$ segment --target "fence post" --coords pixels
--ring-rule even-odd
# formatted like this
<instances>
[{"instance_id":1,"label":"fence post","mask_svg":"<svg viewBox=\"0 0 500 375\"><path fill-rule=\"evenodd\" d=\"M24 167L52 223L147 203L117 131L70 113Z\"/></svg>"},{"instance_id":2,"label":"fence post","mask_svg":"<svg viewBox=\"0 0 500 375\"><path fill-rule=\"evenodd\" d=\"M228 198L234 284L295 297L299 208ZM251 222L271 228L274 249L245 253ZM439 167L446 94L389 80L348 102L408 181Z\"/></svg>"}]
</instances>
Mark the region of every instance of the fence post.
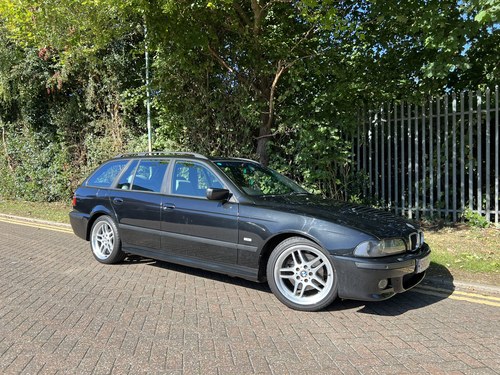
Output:
<instances>
[{"instance_id":1,"label":"fence post","mask_svg":"<svg viewBox=\"0 0 500 375\"><path fill-rule=\"evenodd\" d=\"M500 167L499 163L500 145L500 137L499 132L500 134L499 117L499 88L497 85L495 88L495 223L498 224L499 222L499 214L500 216L499 209L500 211L499 202L500 199L499 194L499 183L500 173L499 169Z\"/></svg>"},{"instance_id":2,"label":"fence post","mask_svg":"<svg viewBox=\"0 0 500 375\"><path fill-rule=\"evenodd\" d=\"M449 218L449 187L450 183L449 174L449 98L446 93L444 100L445 111L444 112L444 141L445 155L444 153L445 163L444 178L445 182L444 186L445 192L445 216Z\"/></svg>"},{"instance_id":3,"label":"fence post","mask_svg":"<svg viewBox=\"0 0 500 375\"><path fill-rule=\"evenodd\" d=\"M478 89L477 93L477 141L478 139L477 146L477 212L482 215L482 190L481 186L482 182L482 146L481 142L482 134L482 99L481 93Z\"/></svg>"},{"instance_id":4,"label":"fence post","mask_svg":"<svg viewBox=\"0 0 500 375\"><path fill-rule=\"evenodd\" d=\"M463 90L460 94L460 143L461 147L460 158L461 162L460 175L461 176L460 180L461 194L460 203L460 207L462 214L465 209L465 138L464 117L465 113L464 96Z\"/></svg>"},{"instance_id":5,"label":"fence post","mask_svg":"<svg viewBox=\"0 0 500 375\"><path fill-rule=\"evenodd\" d=\"M429 167L429 173L430 179L429 178L430 203L429 201L430 216L433 217L435 209L434 206L434 150L433 127L433 103L432 99L429 99L429 156L430 162Z\"/></svg>"},{"instance_id":6,"label":"fence post","mask_svg":"<svg viewBox=\"0 0 500 375\"><path fill-rule=\"evenodd\" d=\"M437 135L436 139L437 143L437 163L436 167L437 175L437 191L436 198L438 206L437 207L438 216L442 215L441 214L441 209L440 205L441 199L441 169L442 171L441 164L441 117L440 96L437 99L437 130L436 135Z\"/></svg>"},{"instance_id":7,"label":"fence post","mask_svg":"<svg viewBox=\"0 0 500 375\"><path fill-rule=\"evenodd\" d=\"M471 91L469 93L469 123L468 130L469 140L468 144L469 148L469 169L468 173L469 177L469 210L473 210L474 193L473 189L473 159L474 155L473 154L474 150L473 137L473 95Z\"/></svg>"},{"instance_id":8,"label":"fence post","mask_svg":"<svg viewBox=\"0 0 500 375\"><path fill-rule=\"evenodd\" d=\"M388 156L387 169L388 192L388 196L387 200L388 208L391 209L392 205L392 177L391 173L392 163L391 164L392 159L391 146L392 142L391 121L391 104L390 101L387 105L387 127L388 137L387 136L388 143L388 153L387 151Z\"/></svg>"},{"instance_id":9,"label":"fence post","mask_svg":"<svg viewBox=\"0 0 500 375\"><path fill-rule=\"evenodd\" d=\"M405 210L405 165L405 160L404 153L405 149L404 144L405 146L404 137L405 133L404 128L404 106L402 102L401 104L401 111L400 115L401 125L401 212L404 216Z\"/></svg>"},{"instance_id":10,"label":"fence post","mask_svg":"<svg viewBox=\"0 0 500 375\"><path fill-rule=\"evenodd\" d=\"M488 221L491 221L490 214L491 204L490 197L490 174L491 176L490 152L491 148L490 143L490 139L491 135L490 130L490 90L488 87L486 90L486 130L485 128L486 154L485 156L486 160L486 167L485 196L485 215Z\"/></svg>"},{"instance_id":11,"label":"fence post","mask_svg":"<svg viewBox=\"0 0 500 375\"><path fill-rule=\"evenodd\" d=\"M419 134L418 111L418 105L414 104L414 118L415 122L414 139L414 162L415 182L414 187L415 185L415 194L414 192L415 202L414 206L415 208L415 216L417 220L420 218L419 207L419 149L418 145L419 139Z\"/></svg>"},{"instance_id":12,"label":"fence post","mask_svg":"<svg viewBox=\"0 0 500 375\"><path fill-rule=\"evenodd\" d=\"M395 213L398 214L399 200L399 194L398 190L399 186L398 176L398 166L399 162L398 153L398 136L397 111L398 107L396 103L394 103L394 140L393 138L394 146L394 182L395 180L394 187L394 201Z\"/></svg>"},{"instance_id":13,"label":"fence post","mask_svg":"<svg viewBox=\"0 0 500 375\"><path fill-rule=\"evenodd\" d=\"M426 164L427 160L426 145L426 119L425 102L423 102L421 110L422 116L422 156L422 216L425 217L426 215L427 203L426 198L427 200L427 194L426 183L427 175Z\"/></svg>"},{"instance_id":14,"label":"fence post","mask_svg":"<svg viewBox=\"0 0 500 375\"><path fill-rule=\"evenodd\" d=\"M456 169L457 163L456 136L456 120L457 104L456 95L453 91L452 98L452 184L453 182L452 199L453 221L456 222L457 220L457 167Z\"/></svg>"}]
</instances>

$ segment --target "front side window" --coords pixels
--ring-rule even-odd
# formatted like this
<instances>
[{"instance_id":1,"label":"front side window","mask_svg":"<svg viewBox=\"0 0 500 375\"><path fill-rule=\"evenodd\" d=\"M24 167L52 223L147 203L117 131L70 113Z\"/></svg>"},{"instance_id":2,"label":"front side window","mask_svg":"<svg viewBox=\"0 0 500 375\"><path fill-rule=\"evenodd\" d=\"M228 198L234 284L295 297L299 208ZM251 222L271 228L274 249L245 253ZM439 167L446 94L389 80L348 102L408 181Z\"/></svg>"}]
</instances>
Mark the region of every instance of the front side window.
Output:
<instances>
[{"instance_id":1,"label":"front side window","mask_svg":"<svg viewBox=\"0 0 500 375\"><path fill-rule=\"evenodd\" d=\"M87 181L86 185L88 186L110 188L116 178L127 164L130 160L115 160L107 163L98 168L94 173Z\"/></svg>"},{"instance_id":2,"label":"front side window","mask_svg":"<svg viewBox=\"0 0 500 375\"><path fill-rule=\"evenodd\" d=\"M201 197L206 197L206 190L209 188L223 188L224 185L215 174L206 167L200 164L184 161L178 161L175 165L172 181L172 193L182 195Z\"/></svg>"},{"instance_id":3,"label":"front side window","mask_svg":"<svg viewBox=\"0 0 500 375\"><path fill-rule=\"evenodd\" d=\"M262 166L258 164L244 161L220 161L215 163L238 187L246 193L253 196L264 195L308 194L309 193L293 181L273 170Z\"/></svg>"}]
</instances>

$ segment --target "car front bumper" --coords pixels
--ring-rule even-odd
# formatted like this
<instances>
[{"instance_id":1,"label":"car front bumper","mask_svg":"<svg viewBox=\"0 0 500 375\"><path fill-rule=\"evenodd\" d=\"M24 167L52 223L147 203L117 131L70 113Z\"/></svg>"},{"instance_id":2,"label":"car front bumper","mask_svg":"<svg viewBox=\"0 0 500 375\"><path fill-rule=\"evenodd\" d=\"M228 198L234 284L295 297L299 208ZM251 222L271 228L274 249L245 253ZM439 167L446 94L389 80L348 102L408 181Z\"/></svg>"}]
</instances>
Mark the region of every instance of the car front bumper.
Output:
<instances>
[{"instance_id":1,"label":"car front bumper","mask_svg":"<svg viewBox=\"0 0 500 375\"><path fill-rule=\"evenodd\" d=\"M366 258L339 256L332 256L338 279L338 296L341 298L368 301L384 300L412 288L421 282L430 263L430 247L425 243L420 250L415 253L408 253L395 256L379 258ZM386 286L383 285L387 282Z\"/></svg>"}]
</instances>

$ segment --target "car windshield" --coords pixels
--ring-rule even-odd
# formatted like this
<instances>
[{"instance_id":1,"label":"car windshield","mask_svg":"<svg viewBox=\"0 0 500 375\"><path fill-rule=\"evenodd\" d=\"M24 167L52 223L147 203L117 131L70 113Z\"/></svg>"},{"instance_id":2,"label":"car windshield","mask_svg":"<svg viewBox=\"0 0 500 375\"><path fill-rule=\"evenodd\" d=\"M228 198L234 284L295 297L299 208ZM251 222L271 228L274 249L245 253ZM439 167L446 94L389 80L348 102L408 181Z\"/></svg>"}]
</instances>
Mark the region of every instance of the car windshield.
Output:
<instances>
[{"instance_id":1,"label":"car windshield","mask_svg":"<svg viewBox=\"0 0 500 375\"><path fill-rule=\"evenodd\" d=\"M309 194L308 192L293 181L273 170L265 167L257 163L246 161L233 160L227 161L216 161L215 164L242 190L249 195L255 196L262 195L266 196L271 195Z\"/></svg>"}]
</instances>

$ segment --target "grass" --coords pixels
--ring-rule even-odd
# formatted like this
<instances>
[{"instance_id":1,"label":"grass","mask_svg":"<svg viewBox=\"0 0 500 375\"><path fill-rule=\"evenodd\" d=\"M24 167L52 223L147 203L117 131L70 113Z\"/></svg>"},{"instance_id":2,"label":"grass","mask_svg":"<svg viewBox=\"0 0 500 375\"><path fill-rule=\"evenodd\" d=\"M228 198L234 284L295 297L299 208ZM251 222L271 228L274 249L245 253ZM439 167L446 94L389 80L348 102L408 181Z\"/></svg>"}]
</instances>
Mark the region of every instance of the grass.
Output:
<instances>
[{"instance_id":1,"label":"grass","mask_svg":"<svg viewBox=\"0 0 500 375\"><path fill-rule=\"evenodd\" d=\"M445 227L438 230L425 230L426 241L432 249L432 262L429 274L436 276L442 276L443 269L460 280L482 282L500 286L500 228L472 228L460 223L450 227ZM70 202L64 203L57 202L51 203L46 203L0 200L0 213L65 223L69 223L68 213L71 209Z\"/></svg>"},{"instance_id":2,"label":"grass","mask_svg":"<svg viewBox=\"0 0 500 375\"><path fill-rule=\"evenodd\" d=\"M455 277L467 281L484 282L496 285L500 285L500 228L472 228L462 224L457 224L451 227L446 227L436 231L425 231L426 241L430 246L432 251L432 261L437 266L443 267L450 271Z\"/></svg>"},{"instance_id":3,"label":"grass","mask_svg":"<svg viewBox=\"0 0 500 375\"><path fill-rule=\"evenodd\" d=\"M36 219L40 219L45 220L63 223L69 223L69 219L68 214L71 210L70 202L66 203L57 202L47 203L18 201L0 200L0 213Z\"/></svg>"}]
</instances>

